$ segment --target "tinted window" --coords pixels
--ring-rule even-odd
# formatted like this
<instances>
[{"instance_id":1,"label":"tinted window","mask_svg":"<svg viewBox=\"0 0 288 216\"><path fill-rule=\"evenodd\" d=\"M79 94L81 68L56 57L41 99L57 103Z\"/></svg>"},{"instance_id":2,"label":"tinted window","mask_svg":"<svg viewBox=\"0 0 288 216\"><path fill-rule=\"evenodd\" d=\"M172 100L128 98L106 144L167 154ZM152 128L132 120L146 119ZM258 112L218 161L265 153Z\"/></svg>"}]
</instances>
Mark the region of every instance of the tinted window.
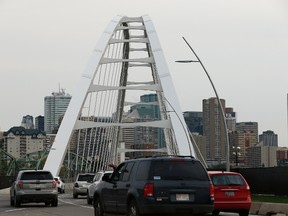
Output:
<instances>
[{"instance_id":1,"label":"tinted window","mask_svg":"<svg viewBox=\"0 0 288 216\"><path fill-rule=\"evenodd\" d=\"M136 180L146 180L148 179L148 175L150 166L150 161L141 161L139 164L136 175Z\"/></svg>"},{"instance_id":2,"label":"tinted window","mask_svg":"<svg viewBox=\"0 0 288 216\"><path fill-rule=\"evenodd\" d=\"M21 177L21 180L53 180L53 177L51 173L49 172L24 172Z\"/></svg>"},{"instance_id":3,"label":"tinted window","mask_svg":"<svg viewBox=\"0 0 288 216\"><path fill-rule=\"evenodd\" d=\"M212 176L211 180L215 186L241 186L245 185L245 183L241 176L237 175L222 174L220 175L216 175Z\"/></svg>"},{"instance_id":4,"label":"tinted window","mask_svg":"<svg viewBox=\"0 0 288 216\"><path fill-rule=\"evenodd\" d=\"M207 172L203 167L200 162L196 161L184 160L175 159L177 160L163 160L155 161L153 165L154 171L153 176L154 180L162 180L160 179L169 180L187 180L191 179L196 180L194 179L201 180L206 180L208 179Z\"/></svg>"},{"instance_id":5,"label":"tinted window","mask_svg":"<svg viewBox=\"0 0 288 216\"><path fill-rule=\"evenodd\" d=\"M126 168L122 171L123 177L122 176L122 181L128 181L130 177L130 173L131 174L134 163L131 162L127 164Z\"/></svg>"},{"instance_id":6,"label":"tinted window","mask_svg":"<svg viewBox=\"0 0 288 216\"><path fill-rule=\"evenodd\" d=\"M94 176L95 175L88 175L90 174L82 175L83 174L79 175L77 181L84 181L91 182L93 180Z\"/></svg>"}]
</instances>

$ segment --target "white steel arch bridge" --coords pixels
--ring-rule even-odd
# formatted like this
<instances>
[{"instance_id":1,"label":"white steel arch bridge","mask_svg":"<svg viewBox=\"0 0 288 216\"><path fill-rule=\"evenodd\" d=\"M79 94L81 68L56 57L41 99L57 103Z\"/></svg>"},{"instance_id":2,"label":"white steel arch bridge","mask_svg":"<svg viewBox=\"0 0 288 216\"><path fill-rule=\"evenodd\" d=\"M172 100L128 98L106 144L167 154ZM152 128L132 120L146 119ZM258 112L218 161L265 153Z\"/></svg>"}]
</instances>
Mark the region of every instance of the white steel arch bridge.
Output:
<instances>
[{"instance_id":1,"label":"white steel arch bridge","mask_svg":"<svg viewBox=\"0 0 288 216\"><path fill-rule=\"evenodd\" d=\"M155 144L153 148L140 151L149 151L160 152L171 155L188 155L195 156L195 152L191 142L174 87L159 40L150 17L146 15L139 17L117 16L113 18L102 35L93 52L86 68L80 79L66 112L43 169L50 170L55 176L59 173L66 151L72 149L92 163L82 171L90 171L92 166L94 171L107 169L107 164L119 161L118 153L137 150L120 148L123 144L123 130L130 128L160 128L165 138L165 146L161 148ZM157 94L157 101L141 101L141 104L158 104L160 116L158 119L145 119L145 121L133 121L133 115L128 122L126 117L129 106L139 104L139 101L133 100L137 94ZM80 159L77 163L83 163Z\"/></svg>"}]
</instances>

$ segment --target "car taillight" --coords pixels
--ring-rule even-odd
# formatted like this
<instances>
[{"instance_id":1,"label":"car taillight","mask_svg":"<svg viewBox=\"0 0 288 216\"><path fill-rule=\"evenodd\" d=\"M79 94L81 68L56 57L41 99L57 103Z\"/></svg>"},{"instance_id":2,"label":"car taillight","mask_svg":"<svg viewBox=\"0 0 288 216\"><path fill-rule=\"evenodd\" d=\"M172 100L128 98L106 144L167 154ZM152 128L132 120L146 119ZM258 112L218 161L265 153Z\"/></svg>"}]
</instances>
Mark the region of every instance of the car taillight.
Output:
<instances>
[{"instance_id":1,"label":"car taillight","mask_svg":"<svg viewBox=\"0 0 288 216\"><path fill-rule=\"evenodd\" d=\"M60 181L58 179L57 184L60 184Z\"/></svg>"},{"instance_id":2,"label":"car taillight","mask_svg":"<svg viewBox=\"0 0 288 216\"><path fill-rule=\"evenodd\" d=\"M17 188L23 189L23 182L22 181L18 181L17 186L19 187Z\"/></svg>"},{"instance_id":3,"label":"car taillight","mask_svg":"<svg viewBox=\"0 0 288 216\"><path fill-rule=\"evenodd\" d=\"M52 183L52 188L56 188L57 184L57 183L54 179Z\"/></svg>"},{"instance_id":4,"label":"car taillight","mask_svg":"<svg viewBox=\"0 0 288 216\"><path fill-rule=\"evenodd\" d=\"M212 183L210 183L210 196L213 201L214 199L214 187Z\"/></svg>"},{"instance_id":5,"label":"car taillight","mask_svg":"<svg viewBox=\"0 0 288 216\"><path fill-rule=\"evenodd\" d=\"M146 184L144 187L144 197L153 197L154 195L154 184Z\"/></svg>"},{"instance_id":6,"label":"car taillight","mask_svg":"<svg viewBox=\"0 0 288 216\"><path fill-rule=\"evenodd\" d=\"M78 183L75 183L74 186L76 188L80 187L79 186Z\"/></svg>"}]
</instances>

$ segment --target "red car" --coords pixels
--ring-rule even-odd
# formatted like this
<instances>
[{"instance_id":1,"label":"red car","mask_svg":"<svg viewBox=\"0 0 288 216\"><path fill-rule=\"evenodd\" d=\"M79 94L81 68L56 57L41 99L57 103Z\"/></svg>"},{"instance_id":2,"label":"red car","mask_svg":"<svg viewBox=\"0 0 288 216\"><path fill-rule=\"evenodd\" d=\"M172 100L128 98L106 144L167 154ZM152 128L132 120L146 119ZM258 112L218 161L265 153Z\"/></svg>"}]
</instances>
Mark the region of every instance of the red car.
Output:
<instances>
[{"instance_id":1,"label":"red car","mask_svg":"<svg viewBox=\"0 0 288 216\"><path fill-rule=\"evenodd\" d=\"M240 173L233 172L219 171L208 171L208 173L214 186L214 204L213 215L219 215L220 212L234 212L239 213L239 216L248 216L251 205L251 201L250 188L248 184L244 178Z\"/></svg>"}]
</instances>

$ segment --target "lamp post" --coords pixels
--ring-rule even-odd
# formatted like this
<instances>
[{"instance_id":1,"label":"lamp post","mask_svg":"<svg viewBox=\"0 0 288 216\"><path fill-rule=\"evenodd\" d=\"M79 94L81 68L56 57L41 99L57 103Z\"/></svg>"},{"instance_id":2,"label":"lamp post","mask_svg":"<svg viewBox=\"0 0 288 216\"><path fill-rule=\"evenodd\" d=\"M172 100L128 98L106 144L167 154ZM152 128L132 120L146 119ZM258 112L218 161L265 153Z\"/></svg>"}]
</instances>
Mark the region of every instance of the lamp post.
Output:
<instances>
[{"instance_id":1,"label":"lamp post","mask_svg":"<svg viewBox=\"0 0 288 216\"><path fill-rule=\"evenodd\" d=\"M238 167L239 161L239 157L241 154L240 152L241 148L239 146L235 147L237 146L232 146L233 153L235 156L235 161L236 167Z\"/></svg>"},{"instance_id":2,"label":"lamp post","mask_svg":"<svg viewBox=\"0 0 288 216\"><path fill-rule=\"evenodd\" d=\"M225 130L226 140L226 171L230 171L230 152L228 132L226 120L225 113L221 102L215 87L214 84L207 71L200 59L197 55L193 49L184 37L182 37L185 42L193 53L197 59L198 60L185 60L175 61L178 63L191 63L195 62L200 63L200 64L208 78L216 96L217 100L221 110L222 117Z\"/></svg>"}]
</instances>

